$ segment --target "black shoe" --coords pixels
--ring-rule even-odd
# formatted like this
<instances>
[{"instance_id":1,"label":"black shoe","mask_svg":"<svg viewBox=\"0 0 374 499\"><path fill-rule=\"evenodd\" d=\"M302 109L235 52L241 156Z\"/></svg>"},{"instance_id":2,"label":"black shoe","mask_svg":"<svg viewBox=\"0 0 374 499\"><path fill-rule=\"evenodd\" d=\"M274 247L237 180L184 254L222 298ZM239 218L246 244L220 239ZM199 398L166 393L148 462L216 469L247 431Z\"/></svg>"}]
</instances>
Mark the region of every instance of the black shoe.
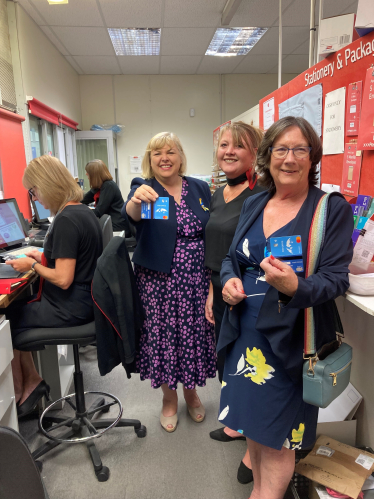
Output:
<instances>
[{"instance_id":1,"label":"black shoe","mask_svg":"<svg viewBox=\"0 0 374 499\"><path fill-rule=\"evenodd\" d=\"M251 469L249 468L241 461L241 462L238 469L237 475L237 479L239 483L243 484L247 484L253 481L253 474Z\"/></svg>"},{"instance_id":2,"label":"black shoe","mask_svg":"<svg viewBox=\"0 0 374 499\"><path fill-rule=\"evenodd\" d=\"M235 437L231 437L224 432L224 427L222 427L218 429L213 431L209 434L212 439L222 442L229 442L237 440L246 440L246 437L244 436Z\"/></svg>"},{"instance_id":3,"label":"black shoe","mask_svg":"<svg viewBox=\"0 0 374 499\"><path fill-rule=\"evenodd\" d=\"M50 388L48 384L43 380L37 385L37 386L23 403L17 407L17 414L19 418L25 416L34 410L42 397L45 396L49 401L49 396Z\"/></svg>"}]
</instances>

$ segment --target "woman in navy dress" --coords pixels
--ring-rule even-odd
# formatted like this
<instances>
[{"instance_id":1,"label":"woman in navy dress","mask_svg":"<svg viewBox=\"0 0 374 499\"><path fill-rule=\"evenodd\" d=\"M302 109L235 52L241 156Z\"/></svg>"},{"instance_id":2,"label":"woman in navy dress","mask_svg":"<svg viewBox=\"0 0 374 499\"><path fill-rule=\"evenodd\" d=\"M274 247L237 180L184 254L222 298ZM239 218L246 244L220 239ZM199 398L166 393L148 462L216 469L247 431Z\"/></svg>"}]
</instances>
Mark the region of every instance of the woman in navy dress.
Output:
<instances>
[{"instance_id":1,"label":"woman in navy dress","mask_svg":"<svg viewBox=\"0 0 374 499\"><path fill-rule=\"evenodd\" d=\"M163 388L163 406L160 418L161 425L168 433L176 430L178 401L176 390L178 383L182 383L189 414L194 421L200 423L205 419L205 409L196 392L196 386L204 386L207 378L215 377L216 367L215 343L213 326L205 318L205 304L209 289L210 271L204 265L205 251L204 234L209 215L210 191L207 183L183 175L186 167L186 159L178 137L166 131L155 136L148 144L142 165L144 180L137 178L133 180L127 203L122 211L137 228L137 246L133 258L135 274L146 317L142 331L137 367L142 380L150 379L152 388ZM169 198L169 212L165 219L141 219L141 202L154 202L158 198Z\"/></svg>"},{"instance_id":2,"label":"woman in navy dress","mask_svg":"<svg viewBox=\"0 0 374 499\"><path fill-rule=\"evenodd\" d=\"M318 202L324 193L315 187L316 169L322 154L321 142L311 125L302 118L286 117L273 124L266 133L258 151L257 164L261 181L268 190L245 201L232 245L222 265L221 278L223 286L223 297L228 305L223 320L218 349L227 346L227 351L222 388L219 421L246 436L252 464L254 483L251 499L282 499L293 473L295 461L295 450L309 447L315 440L318 408L304 403L302 396L302 383L304 308L313 307L315 322L317 349L335 338L335 298L345 292L348 287L348 266L352 257L351 235L353 228L352 212L349 205L340 194L330 196L328 209L325 241L317 263L317 272L306 279L302 264L295 271L288 265L269 254L271 237L301 235L302 263L305 268L310 225Z\"/></svg>"}]
</instances>

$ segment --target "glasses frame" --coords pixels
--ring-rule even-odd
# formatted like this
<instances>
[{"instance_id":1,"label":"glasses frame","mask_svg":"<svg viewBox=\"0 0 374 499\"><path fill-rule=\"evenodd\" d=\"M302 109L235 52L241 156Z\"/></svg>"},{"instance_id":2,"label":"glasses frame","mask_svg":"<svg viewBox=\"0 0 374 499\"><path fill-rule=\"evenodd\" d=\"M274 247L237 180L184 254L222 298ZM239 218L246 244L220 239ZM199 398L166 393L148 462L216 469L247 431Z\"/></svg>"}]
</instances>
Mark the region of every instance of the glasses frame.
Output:
<instances>
[{"instance_id":1,"label":"glasses frame","mask_svg":"<svg viewBox=\"0 0 374 499\"><path fill-rule=\"evenodd\" d=\"M301 146L293 148L288 148L284 146L280 146L278 147L269 147L270 154L277 159L282 159L286 158L290 150L291 151L292 151L294 156L299 159L303 159L309 156L311 151L312 151L312 147L310 146ZM287 153L283 156L278 158L273 154L273 150L278 148L282 148L287 149ZM295 149L301 149L299 148L304 148L309 150L309 153L305 156L301 157L297 157L294 152Z\"/></svg>"},{"instance_id":2,"label":"glasses frame","mask_svg":"<svg viewBox=\"0 0 374 499\"><path fill-rule=\"evenodd\" d=\"M36 197L36 196L33 190L36 186L34 186L28 190L29 195L32 197Z\"/></svg>"}]
</instances>

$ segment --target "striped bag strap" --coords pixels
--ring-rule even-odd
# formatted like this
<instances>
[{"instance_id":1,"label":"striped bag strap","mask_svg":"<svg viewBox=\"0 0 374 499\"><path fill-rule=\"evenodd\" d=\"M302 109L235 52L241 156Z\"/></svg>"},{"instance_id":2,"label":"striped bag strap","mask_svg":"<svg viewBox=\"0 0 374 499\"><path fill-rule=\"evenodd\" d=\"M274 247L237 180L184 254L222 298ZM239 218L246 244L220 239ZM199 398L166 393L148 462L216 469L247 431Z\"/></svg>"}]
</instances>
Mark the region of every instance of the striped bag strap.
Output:
<instances>
[{"instance_id":1,"label":"striped bag strap","mask_svg":"<svg viewBox=\"0 0 374 499\"><path fill-rule=\"evenodd\" d=\"M315 211L309 233L306 270L305 279L315 272L318 258L325 239L327 212L329 194L324 194L320 200ZM313 311L313 307L305 308L304 337L304 357L316 354L315 331L315 327Z\"/></svg>"}]
</instances>

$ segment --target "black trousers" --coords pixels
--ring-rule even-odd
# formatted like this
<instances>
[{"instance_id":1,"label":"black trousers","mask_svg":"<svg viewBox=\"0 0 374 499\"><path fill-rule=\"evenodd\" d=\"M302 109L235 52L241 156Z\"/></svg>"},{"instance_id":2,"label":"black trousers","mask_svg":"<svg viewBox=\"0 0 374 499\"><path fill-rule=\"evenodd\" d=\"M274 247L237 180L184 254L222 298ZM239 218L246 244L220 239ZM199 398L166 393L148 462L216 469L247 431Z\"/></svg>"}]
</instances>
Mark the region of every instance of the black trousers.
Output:
<instances>
[{"instance_id":1,"label":"black trousers","mask_svg":"<svg viewBox=\"0 0 374 499\"><path fill-rule=\"evenodd\" d=\"M215 321L215 328L216 344L218 344L222 321L226 306L226 304L223 300L222 295L222 289L219 272L212 271L212 275L211 280L213 287L213 313ZM217 367L219 380L222 384L224 366L226 354L226 347L219 351L217 355Z\"/></svg>"}]
</instances>

